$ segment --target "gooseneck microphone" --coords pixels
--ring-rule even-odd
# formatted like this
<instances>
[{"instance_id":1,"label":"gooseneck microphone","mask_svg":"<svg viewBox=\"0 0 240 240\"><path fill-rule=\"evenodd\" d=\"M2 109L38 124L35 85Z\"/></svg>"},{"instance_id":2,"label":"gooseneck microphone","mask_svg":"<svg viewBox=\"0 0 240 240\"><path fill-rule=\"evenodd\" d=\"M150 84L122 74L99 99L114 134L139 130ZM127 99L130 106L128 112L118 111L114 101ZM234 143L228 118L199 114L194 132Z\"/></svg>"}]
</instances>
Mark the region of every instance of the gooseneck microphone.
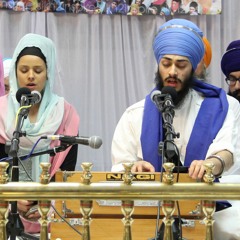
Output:
<instances>
[{"instance_id":1,"label":"gooseneck microphone","mask_svg":"<svg viewBox=\"0 0 240 240\"><path fill-rule=\"evenodd\" d=\"M177 165L177 161L176 159L178 156L176 147L174 143L174 138L179 137L179 134L176 134L172 125L173 121L173 118L175 114L174 109L174 102L177 97L177 93L175 89L175 88L167 86L162 88L162 93L158 90L153 91L151 95L151 99L155 104L160 112L162 112L163 121L164 121L163 127L165 130L165 138L166 142L164 146L165 152L165 156L167 160L173 162Z\"/></svg>"},{"instance_id":2,"label":"gooseneck microphone","mask_svg":"<svg viewBox=\"0 0 240 240\"><path fill-rule=\"evenodd\" d=\"M16 98L18 102L19 102L21 106L25 106L32 105L39 103L41 100L41 94L37 91L35 90L31 92L30 89L23 87L25 88L19 88L17 92L16 93Z\"/></svg>"},{"instance_id":3,"label":"gooseneck microphone","mask_svg":"<svg viewBox=\"0 0 240 240\"><path fill-rule=\"evenodd\" d=\"M92 148L96 149L100 148L102 144L102 140L100 137L96 136L87 137L79 136L74 136L56 135L48 135L40 137L43 139L59 140L63 143L68 144L74 145L72 144L80 144L89 146Z\"/></svg>"}]
</instances>

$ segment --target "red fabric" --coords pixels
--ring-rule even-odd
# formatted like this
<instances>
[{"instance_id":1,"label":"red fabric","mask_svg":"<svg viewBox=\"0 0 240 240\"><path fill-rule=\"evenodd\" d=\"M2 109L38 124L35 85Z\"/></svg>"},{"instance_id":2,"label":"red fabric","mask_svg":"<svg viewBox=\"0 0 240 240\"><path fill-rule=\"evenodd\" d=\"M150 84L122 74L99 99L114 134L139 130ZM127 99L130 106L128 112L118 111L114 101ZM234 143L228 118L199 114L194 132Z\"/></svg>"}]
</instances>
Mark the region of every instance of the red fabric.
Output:
<instances>
[{"instance_id":1,"label":"red fabric","mask_svg":"<svg viewBox=\"0 0 240 240\"><path fill-rule=\"evenodd\" d=\"M152 2L154 5L161 5L167 1L165 0L159 0Z\"/></svg>"}]
</instances>

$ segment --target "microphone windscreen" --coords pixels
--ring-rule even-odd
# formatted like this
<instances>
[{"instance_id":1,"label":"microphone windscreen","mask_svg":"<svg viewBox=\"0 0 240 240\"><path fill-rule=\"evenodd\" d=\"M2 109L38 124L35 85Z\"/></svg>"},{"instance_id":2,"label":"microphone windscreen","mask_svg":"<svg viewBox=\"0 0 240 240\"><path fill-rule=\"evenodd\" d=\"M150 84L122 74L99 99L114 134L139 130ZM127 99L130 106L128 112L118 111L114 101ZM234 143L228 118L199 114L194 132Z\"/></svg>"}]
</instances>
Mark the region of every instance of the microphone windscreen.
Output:
<instances>
[{"instance_id":1,"label":"microphone windscreen","mask_svg":"<svg viewBox=\"0 0 240 240\"><path fill-rule=\"evenodd\" d=\"M177 95L177 90L176 92L175 88L168 86L164 87L162 89L162 94L169 94L171 97L174 103L175 99L176 101Z\"/></svg>"},{"instance_id":2,"label":"microphone windscreen","mask_svg":"<svg viewBox=\"0 0 240 240\"><path fill-rule=\"evenodd\" d=\"M151 94L151 99L154 103L155 97L162 95L160 94L162 93L158 90L154 90Z\"/></svg>"},{"instance_id":3,"label":"microphone windscreen","mask_svg":"<svg viewBox=\"0 0 240 240\"><path fill-rule=\"evenodd\" d=\"M100 137L96 136L92 136L91 138L90 136L89 142L89 146L95 149L97 149L101 147L102 143L102 139Z\"/></svg>"},{"instance_id":4,"label":"microphone windscreen","mask_svg":"<svg viewBox=\"0 0 240 240\"><path fill-rule=\"evenodd\" d=\"M26 88L19 88L17 92L16 93L16 98L19 103L21 102L21 99L22 95L26 95L31 94L31 93L30 89Z\"/></svg>"},{"instance_id":5,"label":"microphone windscreen","mask_svg":"<svg viewBox=\"0 0 240 240\"><path fill-rule=\"evenodd\" d=\"M41 98L41 93L35 90L31 92L31 96L32 94L34 99L34 104L39 103L40 102L42 97Z\"/></svg>"}]
</instances>

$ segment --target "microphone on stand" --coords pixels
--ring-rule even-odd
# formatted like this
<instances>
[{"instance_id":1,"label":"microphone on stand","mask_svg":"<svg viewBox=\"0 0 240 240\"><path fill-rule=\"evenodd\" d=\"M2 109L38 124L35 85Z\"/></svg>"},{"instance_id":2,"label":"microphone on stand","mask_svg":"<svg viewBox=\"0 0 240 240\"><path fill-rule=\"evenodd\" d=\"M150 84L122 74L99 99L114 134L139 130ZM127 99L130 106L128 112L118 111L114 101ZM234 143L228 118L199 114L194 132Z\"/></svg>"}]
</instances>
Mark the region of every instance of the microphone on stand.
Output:
<instances>
[{"instance_id":1,"label":"microphone on stand","mask_svg":"<svg viewBox=\"0 0 240 240\"><path fill-rule=\"evenodd\" d=\"M165 156L167 159L167 161L175 162L175 166L176 165L178 164L176 160L178 156L176 147L174 143L174 138L179 137L179 134L176 134L172 125L173 121L173 118L175 114L174 109L174 102L177 98L177 94L176 90L172 87L166 86L167 87L163 87L162 92L158 90L153 91L151 95L151 99L155 104L160 112L162 112L163 121L164 121L163 127L165 130Z\"/></svg>"},{"instance_id":2,"label":"microphone on stand","mask_svg":"<svg viewBox=\"0 0 240 240\"><path fill-rule=\"evenodd\" d=\"M180 166L179 155L177 147L174 142L174 138L179 137L179 133L176 134L173 127L173 119L175 114L174 109L174 102L177 98L177 93L174 87L167 86L162 88L162 92L157 90L153 91L151 95L151 99L155 104L160 112L162 113L163 121L163 127L165 131L164 150L164 155L168 162L173 162L177 167L178 174L181 167ZM181 217L179 216L178 218L174 218L174 222L172 226L172 239L176 240L180 239L181 235ZM157 236L153 239L158 240L164 240L165 225L162 223L157 233ZM185 172L187 170L183 167Z\"/></svg>"},{"instance_id":3,"label":"microphone on stand","mask_svg":"<svg viewBox=\"0 0 240 240\"><path fill-rule=\"evenodd\" d=\"M15 131L13 133L13 137L11 141L10 151L9 152L9 156L13 157L17 157L17 153L19 148L19 138L26 135L26 133L21 131L21 129L24 119L26 119L28 115L29 111L29 107L24 107L26 108L20 108L18 113L16 127ZM41 94L37 91L32 91L31 93L30 89L26 88L19 88L17 92L16 93L16 98L18 102L19 102L21 107L34 105L35 104L41 101ZM18 181L17 177L15 180Z\"/></svg>"},{"instance_id":4,"label":"microphone on stand","mask_svg":"<svg viewBox=\"0 0 240 240\"><path fill-rule=\"evenodd\" d=\"M102 140L100 137L96 136L87 137L79 136L74 136L56 135L46 135L48 136L43 136L40 138L44 139L59 140L64 143L67 144L72 144L70 145L76 144L80 144L89 146L92 148L96 149L100 148L102 144Z\"/></svg>"},{"instance_id":5,"label":"microphone on stand","mask_svg":"<svg viewBox=\"0 0 240 240\"><path fill-rule=\"evenodd\" d=\"M162 92L158 90L154 90L151 94L151 99L155 104L159 110L160 112L164 111L164 108L169 107L175 108L174 107L174 101L175 101L177 97L177 93L175 89L172 87L170 87L166 86L168 87L163 87Z\"/></svg>"},{"instance_id":6,"label":"microphone on stand","mask_svg":"<svg viewBox=\"0 0 240 240\"><path fill-rule=\"evenodd\" d=\"M18 182L19 180L18 152L19 148L20 137L24 136L26 133L21 130L23 125L23 121L27 118L29 111L29 107L41 101L41 94L37 91L31 91L27 88L20 88L16 93L16 99L20 104L20 108L18 112L15 130L12 137L10 149L8 154L12 159L12 182ZM27 235L29 234L24 234L24 227L19 215L17 207L17 201L11 201L11 209L8 216L8 221L6 225L7 230L7 234L10 240L16 240L16 237L19 236ZM33 236L30 235L28 239L37 239Z\"/></svg>"},{"instance_id":7,"label":"microphone on stand","mask_svg":"<svg viewBox=\"0 0 240 240\"><path fill-rule=\"evenodd\" d=\"M21 106L25 106L32 105L39 103L41 100L41 94L37 91L35 90L31 92L30 89L26 88L20 88L16 93L16 98L18 102L19 102Z\"/></svg>"}]
</instances>

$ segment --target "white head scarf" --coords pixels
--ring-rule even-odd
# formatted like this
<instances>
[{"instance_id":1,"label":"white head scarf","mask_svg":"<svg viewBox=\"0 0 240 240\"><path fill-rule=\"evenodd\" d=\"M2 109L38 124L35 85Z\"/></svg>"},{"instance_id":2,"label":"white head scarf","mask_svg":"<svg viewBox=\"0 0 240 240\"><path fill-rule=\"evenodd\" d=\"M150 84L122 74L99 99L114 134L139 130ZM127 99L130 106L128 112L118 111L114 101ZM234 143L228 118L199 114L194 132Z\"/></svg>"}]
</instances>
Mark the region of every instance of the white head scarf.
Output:
<instances>
[{"instance_id":1,"label":"white head scarf","mask_svg":"<svg viewBox=\"0 0 240 240\"><path fill-rule=\"evenodd\" d=\"M9 76L10 68L12 60L11 58L5 58L3 61L4 74L4 78L8 77Z\"/></svg>"}]
</instances>

